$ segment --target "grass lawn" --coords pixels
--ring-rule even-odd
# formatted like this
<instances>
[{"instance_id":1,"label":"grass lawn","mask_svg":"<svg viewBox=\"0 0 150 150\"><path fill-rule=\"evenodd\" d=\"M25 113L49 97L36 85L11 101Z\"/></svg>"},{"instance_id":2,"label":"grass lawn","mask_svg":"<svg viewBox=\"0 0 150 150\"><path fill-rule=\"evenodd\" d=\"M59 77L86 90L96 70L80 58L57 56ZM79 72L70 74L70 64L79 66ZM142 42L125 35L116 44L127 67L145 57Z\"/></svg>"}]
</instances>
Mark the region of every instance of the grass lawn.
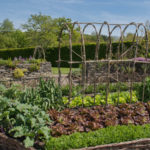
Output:
<instances>
[{"instance_id":1,"label":"grass lawn","mask_svg":"<svg viewBox=\"0 0 150 150\"><path fill-rule=\"evenodd\" d=\"M61 68L61 73L64 74L68 74L70 69L71 68ZM54 74L58 74L58 68L56 67L52 67L52 73ZM79 68L72 68L72 71L79 71Z\"/></svg>"}]
</instances>

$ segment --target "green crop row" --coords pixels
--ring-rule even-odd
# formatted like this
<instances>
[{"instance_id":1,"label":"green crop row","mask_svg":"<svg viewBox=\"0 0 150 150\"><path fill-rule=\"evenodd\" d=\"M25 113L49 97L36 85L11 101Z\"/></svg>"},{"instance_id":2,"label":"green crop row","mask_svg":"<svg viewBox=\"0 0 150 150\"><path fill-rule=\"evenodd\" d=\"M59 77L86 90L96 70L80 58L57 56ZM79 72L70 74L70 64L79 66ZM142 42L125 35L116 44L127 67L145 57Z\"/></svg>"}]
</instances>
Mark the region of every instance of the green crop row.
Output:
<instances>
[{"instance_id":1,"label":"green crop row","mask_svg":"<svg viewBox=\"0 0 150 150\"><path fill-rule=\"evenodd\" d=\"M72 107L77 107L82 106L83 103L83 106L91 106L98 105L102 105L106 104L106 95L102 94L103 95L97 95L96 94L95 99L94 101L94 97L88 96L83 97L82 95L80 96L74 97L76 98L71 99L70 104L69 101L70 100L66 97L63 97L64 104L68 104L69 102L69 107L74 108ZM126 91L128 92L120 92L120 95L118 92L110 93L108 96L107 103L110 104L114 104L112 105L119 103L117 104L129 103L130 101L130 92ZM137 95L135 91L134 92L133 90L132 95L131 103L137 102L138 100L137 96L135 95Z\"/></svg>"},{"instance_id":2,"label":"green crop row","mask_svg":"<svg viewBox=\"0 0 150 150\"><path fill-rule=\"evenodd\" d=\"M47 142L46 146L46 150L67 150L72 149L83 148L93 146L106 144L123 142L126 141L130 141L143 138L150 138L150 125L148 124L146 125L141 126L139 125L137 126L133 125L123 126L119 126L109 127L97 130L98 131L93 131L86 133L73 133L73 134L68 136L64 135L58 138L52 138Z\"/></svg>"},{"instance_id":3,"label":"green crop row","mask_svg":"<svg viewBox=\"0 0 150 150\"><path fill-rule=\"evenodd\" d=\"M128 87L127 83L113 83L109 85L109 88L110 92L117 92L119 88L120 90L121 91L125 91L129 90L129 85ZM102 93L100 92L104 93L106 91L107 85L105 83L100 83L102 84L98 84L96 87L96 93ZM73 86L72 89L72 95L73 97L76 96L80 93L81 93L82 87L79 85L75 85L77 86ZM90 94L94 93L94 85L88 85L85 90L85 94ZM62 95L64 96L68 96L69 94L69 85L65 85L67 86L64 86L60 89L62 89ZM133 83L133 90L138 90L138 89L141 84L142 83Z\"/></svg>"}]
</instances>

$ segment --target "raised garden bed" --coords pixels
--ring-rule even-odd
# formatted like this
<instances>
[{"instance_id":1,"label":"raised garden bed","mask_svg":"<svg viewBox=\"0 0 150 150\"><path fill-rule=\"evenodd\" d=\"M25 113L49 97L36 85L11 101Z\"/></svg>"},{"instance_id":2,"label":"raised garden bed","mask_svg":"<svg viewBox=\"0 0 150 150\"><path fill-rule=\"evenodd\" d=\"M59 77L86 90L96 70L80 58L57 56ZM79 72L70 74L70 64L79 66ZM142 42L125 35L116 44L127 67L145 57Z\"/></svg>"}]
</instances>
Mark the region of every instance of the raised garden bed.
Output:
<instances>
[{"instance_id":1,"label":"raised garden bed","mask_svg":"<svg viewBox=\"0 0 150 150\"><path fill-rule=\"evenodd\" d=\"M16 140L5 135L1 133L0 134L0 150L36 150L33 148L25 148L23 144L17 140Z\"/></svg>"},{"instance_id":2,"label":"raised garden bed","mask_svg":"<svg viewBox=\"0 0 150 150\"><path fill-rule=\"evenodd\" d=\"M131 141L118 143L103 145L92 147L77 149L73 149L76 150L136 150L134 149L139 150L149 150L150 148L150 138L145 138L147 139L143 139Z\"/></svg>"}]
</instances>

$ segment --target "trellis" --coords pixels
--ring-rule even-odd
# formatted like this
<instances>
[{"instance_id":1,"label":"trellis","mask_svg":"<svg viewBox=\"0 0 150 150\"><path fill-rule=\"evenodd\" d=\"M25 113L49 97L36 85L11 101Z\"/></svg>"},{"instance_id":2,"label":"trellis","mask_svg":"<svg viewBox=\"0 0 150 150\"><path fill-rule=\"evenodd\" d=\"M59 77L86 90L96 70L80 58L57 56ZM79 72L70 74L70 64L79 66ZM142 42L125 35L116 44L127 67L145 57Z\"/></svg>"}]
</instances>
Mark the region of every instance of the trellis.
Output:
<instances>
[{"instance_id":1,"label":"trellis","mask_svg":"<svg viewBox=\"0 0 150 150\"><path fill-rule=\"evenodd\" d=\"M33 57L34 58L36 58L36 55L38 55L38 58L43 58L45 61L45 52L43 47L39 45L40 46L36 46L34 50Z\"/></svg>"},{"instance_id":2,"label":"trellis","mask_svg":"<svg viewBox=\"0 0 150 150\"><path fill-rule=\"evenodd\" d=\"M97 76L96 67L97 63L103 64L103 63L108 65L106 65L107 71L105 72L106 92L106 104L107 104L109 92L109 88L111 81L111 68L112 64L115 64L117 69L116 68L115 75L116 75L115 80L117 83L121 83L120 77L119 77L121 70L119 65L124 64L129 64L128 66L130 70L128 73L128 77L130 96L130 101L131 103L132 96L134 77L135 79L136 73L135 75L136 64L140 64L144 65L143 80L144 85L143 87L142 100L144 100L145 79L148 75L147 72L148 64L150 64L150 61L148 61L148 34L145 26L141 23L134 23L134 22L127 24L110 24L106 22L102 23L95 23L97 22L89 23L79 22L76 22L72 23L64 23L61 30L59 38L59 47L58 52L59 50L58 59L58 67L59 73L58 82L61 87L62 78L61 67L61 63L64 62L68 63L70 67L69 76L68 74L69 80L69 101L71 100L72 96L72 88L73 84L72 73L72 68L73 64L82 64L82 88L81 92L84 96L87 85L92 84L94 85L94 103L95 101L96 89L97 83L101 83L101 80L97 80L104 77L102 73L98 75ZM95 56L93 60L87 60L86 57L86 51L84 35L86 30L88 26L91 26L94 30L96 34L96 41ZM69 38L69 50L68 52L70 56L70 60L69 61L65 60L62 60L61 55L63 52L61 49L62 36L64 32L68 32ZM100 37L102 36L102 32L104 28L104 26L106 26L108 31L108 38L106 50L106 55L105 59L99 59L99 53L101 53L100 49L101 45ZM80 54L75 52L72 47L72 41L73 31L77 25L78 29L79 28L81 39L81 45ZM128 48L125 47L124 43L124 39L125 33L130 26L132 26L135 28L134 37L133 35L132 45ZM120 31L119 38L118 42L117 53L113 55L112 48L112 34L119 29ZM93 81L89 83L87 78L87 64L93 64L94 68L92 74ZM139 54L139 48L140 42L142 43L141 50L142 48L145 60L143 61L136 59ZM81 58L81 61L77 61L73 60L73 54ZM125 58L130 52L134 53L132 58ZM120 88L118 85L118 101L119 99ZM141 32L143 32L144 36L139 36L139 32ZM97 26L100 26L99 30L98 31ZM141 27L143 30L141 31Z\"/></svg>"}]
</instances>

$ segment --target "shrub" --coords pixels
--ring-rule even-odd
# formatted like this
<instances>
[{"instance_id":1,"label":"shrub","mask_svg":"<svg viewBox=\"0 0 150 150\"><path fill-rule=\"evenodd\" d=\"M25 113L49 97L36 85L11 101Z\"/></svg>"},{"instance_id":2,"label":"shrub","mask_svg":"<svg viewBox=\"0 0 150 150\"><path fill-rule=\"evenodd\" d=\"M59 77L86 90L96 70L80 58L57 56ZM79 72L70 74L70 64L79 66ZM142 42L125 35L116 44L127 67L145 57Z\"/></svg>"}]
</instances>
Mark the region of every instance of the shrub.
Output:
<instances>
[{"instance_id":1,"label":"shrub","mask_svg":"<svg viewBox=\"0 0 150 150\"><path fill-rule=\"evenodd\" d=\"M15 69L13 74L15 78L20 78L24 77L24 73L22 69L17 68Z\"/></svg>"},{"instance_id":2,"label":"shrub","mask_svg":"<svg viewBox=\"0 0 150 150\"><path fill-rule=\"evenodd\" d=\"M16 57L22 56L24 58L30 58L28 57L33 56L34 48L30 47L28 48L20 48L8 49L4 49L0 50L0 54L1 58L6 59L10 58L9 57L13 60ZM58 47L51 47L46 49L46 60L51 62L53 67L56 67L58 65L56 61L57 59L58 61ZM95 52L92 50L96 48L96 44L87 44L85 45L86 51L86 58L87 60L94 59L95 55ZM69 46L64 46L61 48L62 52L61 59L64 60L68 60L70 59L69 54ZM105 58L107 43L101 43L99 57L100 59ZM80 54L81 52L80 47L81 49L81 45L79 44L75 44L73 45L73 49L76 53ZM118 42L114 42L116 43L112 43L112 51L115 55L118 46ZM128 48L132 45L132 42L124 42L124 46ZM77 56L78 55L73 54L73 60L78 61L82 60ZM70 65L65 62L62 62L61 65L61 67L67 67ZM77 64L73 64L73 67L79 67L79 65Z\"/></svg>"},{"instance_id":3,"label":"shrub","mask_svg":"<svg viewBox=\"0 0 150 150\"><path fill-rule=\"evenodd\" d=\"M6 66L10 68L15 68L17 63L17 62L14 61L14 62L10 59L6 60L0 59L0 66Z\"/></svg>"},{"instance_id":4,"label":"shrub","mask_svg":"<svg viewBox=\"0 0 150 150\"><path fill-rule=\"evenodd\" d=\"M43 62L45 62L45 60L43 59L29 59L28 62L32 64L36 64L39 65Z\"/></svg>"},{"instance_id":5,"label":"shrub","mask_svg":"<svg viewBox=\"0 0 150 150\"><path fill-rule=\"evenodd\" d=\"M2 66L6 65L6 60L0 59L0 66Z\"/></svg>"},{"instance_id":6,"label":"shrub","mask_svg":"<svg viewBox=\"0 0 150 150\"><path fill-rule=\"evenodd\" d=\"M25 68L21 70L23 71L23 73L29 72L27 71L29 70Z\"/></svg>"},{"instance_id":7,"label":"shrub","mask_svg":"<svg viewBox=\"0 0 150 150\"><path fill-rule=\"evenodd\" d=\"M40 67L38 66L40 65L35 64L31 64L28 69L30 72L38 71Z\"/></svg>"},{"instance_id":8,"label":"shrub","mask_svg":"<svg viewBox=\"0 0 150 150\"><path fill-rule=\"evenodd\" d=\"M15 65L11 59L8 59L6 62L6 66L11 68L15 68L16 64Z\"/></svg>"}]
</instances>

